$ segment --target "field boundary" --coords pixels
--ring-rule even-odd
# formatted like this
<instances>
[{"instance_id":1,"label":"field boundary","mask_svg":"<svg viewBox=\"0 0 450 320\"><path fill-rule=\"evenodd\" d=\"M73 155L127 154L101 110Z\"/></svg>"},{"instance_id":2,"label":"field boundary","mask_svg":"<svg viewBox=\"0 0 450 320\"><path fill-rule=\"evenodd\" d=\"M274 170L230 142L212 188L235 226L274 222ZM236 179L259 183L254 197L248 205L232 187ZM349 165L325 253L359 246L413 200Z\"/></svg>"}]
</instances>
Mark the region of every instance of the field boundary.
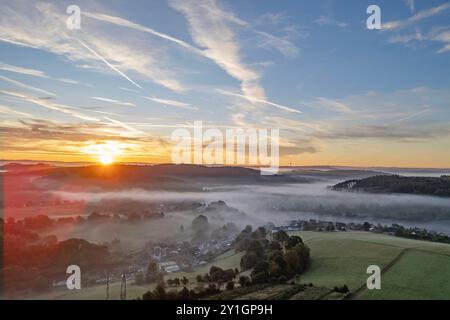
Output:
<instances>
[{"instance_id":1,"label":"field boundary","mask_svg":"<svg viewBox=\"0 0 450 320\"><path fill-rule=\"evenodd\" d=\"M417 250L414 248L404 248L402 251L381 270L381 275L382 275L389 271L406 253L412 251ZM356 290L351 294L349 295L348 299L353 299L355 298L362 293L367 289L367 287L366 283L364 283Z\"/></svg>"}]
</instances>

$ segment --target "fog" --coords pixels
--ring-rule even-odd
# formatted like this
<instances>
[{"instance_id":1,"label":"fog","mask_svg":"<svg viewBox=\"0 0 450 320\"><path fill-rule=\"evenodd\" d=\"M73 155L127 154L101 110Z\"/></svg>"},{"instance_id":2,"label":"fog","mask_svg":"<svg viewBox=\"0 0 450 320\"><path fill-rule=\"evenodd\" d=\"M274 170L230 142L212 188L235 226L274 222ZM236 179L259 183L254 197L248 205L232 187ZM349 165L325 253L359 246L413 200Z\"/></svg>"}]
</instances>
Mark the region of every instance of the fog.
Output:
<instances>
[{"instance_id":1,"label":"fog","mask_svg":"<svg viewBox=\"0 0 450 320\"><path fill-rule=\"evenodd\" d=\"M450 199L427 196L409 195L377 194L338 192L326 188L338 181L328 181L319 183L271 185L228 185L209 187L203 192L152 191L140 189L134 189L125 191L86 193L56 192L55 194L67 200L82 200L95 206L96 203L121 200L154 203L190 201L205 203L222 200L228 205L245 213L243 217L225 211L220 214L222 219L210 219L217 227L220 223L233 222L242 228L245 224L260 225L270 222L280 224L292 219L308 219L313 218L333 221L382 223L384 224L399 223L406 226L415 226L450 234ZM110 239L116 234L120 238L136 239L163 239L168 237L181 238L188 236L190 223L197 213L191 211L167 212L165 218L152 220L139 225L100 225L96 228L75 230L74 235L82 235L91 240ZM186 227L184 236L179 234L179 227L182 223Z\"/></svg>"}]
</instances>

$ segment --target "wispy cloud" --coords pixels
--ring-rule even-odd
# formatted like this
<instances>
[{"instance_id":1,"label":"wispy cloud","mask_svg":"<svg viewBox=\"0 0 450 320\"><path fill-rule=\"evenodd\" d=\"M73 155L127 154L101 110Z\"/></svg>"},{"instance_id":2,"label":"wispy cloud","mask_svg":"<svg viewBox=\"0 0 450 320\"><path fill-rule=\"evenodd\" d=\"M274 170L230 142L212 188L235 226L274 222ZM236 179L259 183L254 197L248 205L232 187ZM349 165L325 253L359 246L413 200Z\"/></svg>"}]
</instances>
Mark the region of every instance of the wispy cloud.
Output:
<instances>
[{"instance_id":1,"label":"wispy cloud","mask_svg":"<svg viewBox=\"0 0 450 320\"><path fill-rule=\"evenodd\" d=\"M190 0L169 0L170 5L175 9L183 14L188 22L191 34L194 41L197 45L205 49L205 55L217 63L223 69L234 78L241 82L241 89L244 95L249 98L253 97L258 99L265 100L265 92L259 82L260 78L259 74L244 63L241 54L241 47L232 28L232 24L245 25L245 23L231 13L224 10L220 7L217 1L211 0L194 1Z\"/></svg>"},{"instance_id":2,"label":"wispy cloud","mask_svg":"<svg viewBox=\"0 0 450 320\"><path fill-rule=\"evenodd\" d=\"M127 88L123 87L120 87L118 88L124 91L135 93L139 93L139 91L137 90Z\"/></svg>"},{"instance_id":3,"label":"wispy cloud","mask_svg":"<svg viewBox=\"0 0 450 320\"><path fill-rule=\"evenodd\" d=\"M112 103L117 105L130 106L134 107L135 105L135 104L128 102L124 102L117 100L108 98L100 97L92 97L92 99L104 102Z\"/></svg>"},{"instance_id":4,"label":"wispy cloud","mask_svg":"<svg viewBox=\"0 0 450 320\"><path fill-rule=\"evenodd\" d=\"M325 26L338 27L342 28L347 27L347 23L336 20L335 19L325 15L320 15L314 22L320 26Z\"/></svg>"},{"instance_id":5,"label":"wispy cloud","mask_svg":"<svg viewBox=\"0 0 450 320\"><path fill-rule=\"evenodd\" d=\"M0 62L0 70L25 75L37 77L45 79L49 79L59 81L65 83L77 85L83 84L81 85L92 86L89 84L85 84L75 80L64 78L58 78L52 77L47 74L43 71L35 69L27 68L22 67L3 63Z\"/></svg>"},{"instance_id":6,"label":"wispy cloud","mask_svg":"<svg viewBox=\"0 0 450 320\"><path fill-rule=\"evenodd\" d=\"M433 40L431 41L436 41L440 42L444 44L444 45L445 46L438 50L438 53L445 53L450 51L450 28L446 28L448 29L438 29L433 31L428 35L428 39Z\"/></svg>"},{"instance_id":7,"label":"wispy cloud","mask_svg":"<svg viewBox=\"0 0 450 320\"><path fill-rule=\"evenodd\" d=\"M298 55L298 48L286 38L276 36L254 29L251 25L235 16L233 13L223 10L215 0L204 0L200 3L193 1L186 1L170 0L169 2L173 8L182 13L188 21L193 39L198 47L183 40L122 18L117 16L113 16L100 13L84 12L84 16L100 21L144 32L168 41L194 53L212 60L230 75L241 82L241 88L244 95L258 99L265 100L265 91L259 83L260 75L248 65L243 63L240 52L241 48L232 27L234 25L247 28L258 35L260 47L276 49L289 58Z\"/></svg>"},{"instance_id":8,"label":"wispy cloud","mask_svg":"<svg viewBox=\"0 0 450 320\"><path fill-rule=\"evenodd\" d=\"M87 16L87 17L101 21L106 22L120 26L129 28L148 33L160 38L167 40L176 44L180 46L195 52L199 54L203 54L202 50L199 49L184 41L164 33L157 31L153 29L130 21L117 16L113 16L100 13L88 12L83 12L83 15Z\"/></svg>"},{"instance_id":9,"label":"wispy cloud","mask_svg":"<svg viewBox=\"0 0 450 320\"><path fill-rule=\"evenodd\" d=\"M438 6L423 10L418 12L414 15L409 18L403 20L399 20L383 23L382 30L390 30L402 28L416 23L424 19L429 18L442 13L450 8L450 1L449 3L445 3Z\"/></svg>"},{"instance_id":10,"label":"wispy cloud","mask_svg":"<svg viewBox=\"0 0 450 320\"><path fill-rule=\"evenodd\" d=\"M344 103L339 101L330 99L323 97L318 97L314 102L310 104L312 106L317 108L326 109L330 109L336 111L338 111L344 113L348 113L352 111L350 107Z\"/></svg>"},{"instance_id":11,"label":"wispy cloud","mask_svg":"<svg viewBox=\"0 0 450 320\"><path fill-rule=\"evenodd\" d=\"M404 0L404 1L411 13L414 13L415 9L415 0Z\"/></svg>"},{"instance_id":12,"label":"wispy cloud","mask_svg":"<svg viewBox=\"0 0 450 320\"><path fill-rule=\"evenodd\" d=\"M82 31L77 33L77 38L72 37L74 33L67 29L65 25L67 17L64 11L57 8L54 4L38 2L32 6L23 1L18 0L1 6L0 11L1 18L0 23L0 39L5 40L9 43L23 45L48 51L64 57L77 65L96 71L108 72L113 70L129 81L131 79L126 73L138 74L141 79L149 80L175 91L181 91L185 89L176 77L174 73L165 67L166 59L161 57L161 52L154 48L151 42L131 41L129 37L122 37L118 39L111 34L111 29L99 28L94 24L85 24ZM102 61L106 65L100 66L98 61ZM134 86L137 82L132 80Z\"/></svg>"},{"instance_id":13,"label":"wispy cloud","mask_svg":"<svg viewBox=\"0 0 450 320\"><path fill-rule=\"evenodd\" d=\"M411 114L405 117L403 117L399 119L395 120L395 122L400 122L404 121L409 120L415 117L430 111L431 110L428 106L428 108L422 110Z\"/></svg>"},{"instance_id":14,"label":"wispy cloud","mask_svg":"<svg viewBox=\"0 0 450 320\"><path fill-rule=\"evenodd\" d=\"M285 56L290 58L295 57L299 54L299 50L292 42L285 38L275 36L265 32L259 31L254 31L260 36L258 46L265 48L272 48L277 50Z\"/></svg>"},{"instance_id":15,"label":"wispy cloud","mask_svg":"<svg viewBox=\"0 0 450 320\"><path fill-rule=\"evenodd\" d=\"M24 94L12 91L0 90L0 93L4 94L11 97L43 107L51 110L60 112L71 116L77 118L84 120L91 121L99 121L99 119L89 116L83 114L75 110L78 109L77 108L61 104L53 103L47 99L41 99L37 98Z\"/></svg>"},{"instance_id":16,"label":"wispy cloud","mask_svg":"<svg viewBox=\"0 0 450 320\"><path fill-rule=\"evenodd\" d=\"M2 114L15 116L26 117L31 117L33 116L29 113L22 112L14 109L13 108L8 106L0 105L0 113Z\"/></svg>"},{"instance_id":17,"label":"wispy cloud","mask_svg":"<svg viewBox=\"0 0 450 320\"><path fill-rule=\"evenodd\" d=\"M105 119L133 133L137 133L141 134L142 132L136 129L125 123L118 120L112 119L108 117L104 117L104 119Z\"/></svg>"},{"instance_id":18,"label":"wispy cloud","mask_svg":"<svg viewBox=\"0 0 450 320\"><path fill-rule=\"evenodd\" d=\"M53 93L36 87L23 83L19 81L8 78L0 75L0 80L2 80L11 83L16 86L30 90L38 92L42 94L49 95L49 96L53 96L57 95Z\"/></svg>"},{"instance_id":19,"label":"wispy cloud","mask_svg":"<svg viewBox=\"0 0 450 320\"><path fill-rule=\"evenodd\" d=\"M151 97L143 96L141 97L150 101L156 102L163 105L171 106L185 109L192 110L198 110L198 108L196 107L191 106L190 104L174 100L164 99L156 97Z\"/></svg>"},{"instance_id":20,"label":"wispy cloud","mask_svg":"<svg viewBox=\"0 0 450 320\"><path fill-rule=\"evenodd\" d=\"M109 62L103 57L93 49L86 44L82 41L78 39L77 40L78 42L102 61L109 67L113 70L119 74L135 86L141 89L143 88L116 67Z\"/></svg>"},{"instance_id":21,"label":"wispy cloud","mask_svg":"<svg viewBox=\"0 0 450 320\"><path fill-rule=\"evenodd\" d=\"M220 89L216 89L217 92L223 95L230 96L232 96L244 99L250 102L255 103L263 104L277 108L281 110L293 113L302 113L301 111L293 108L282 105L265 100L253 97L251 97L236 93Z\"/></svg>"}]
</instances>

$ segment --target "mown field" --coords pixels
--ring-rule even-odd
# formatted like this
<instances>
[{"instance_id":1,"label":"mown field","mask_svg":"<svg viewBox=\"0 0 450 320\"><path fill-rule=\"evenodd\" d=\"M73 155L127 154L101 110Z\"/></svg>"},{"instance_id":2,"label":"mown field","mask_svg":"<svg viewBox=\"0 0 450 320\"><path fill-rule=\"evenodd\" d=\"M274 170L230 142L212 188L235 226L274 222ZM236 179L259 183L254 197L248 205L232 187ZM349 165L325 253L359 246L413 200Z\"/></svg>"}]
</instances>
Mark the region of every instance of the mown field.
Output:
<instances>
[{"instance_id":1,"label":"mown field","mask_svg":"<svg viewBox=\"0 0 450 320\"><path fill-rule=\"evenodd\" d=\"M291 295L291 299L301 300L310 299L340 299L343 295L332 292L333 287L347 285L352 292L356 292L355 299L450 299L450 245L405 239L377 234L361 232L295 232L291 233L302 237L311 249L312 262L310 269L296 281L300 284L307 284L311 283L315 286ZM231 268L238 268L242 254L231 250L218 257L211 263L197 269L192 273L179 273L166 277L166 279L186 276L190 281L190 287L196 286L195 277L199 274L206 274L213 264L224 269ZM99 285L72 292L64 288L56 289L49 293L33 298L46 299L105 299L105 285ZM230 298L234 299L245 298L259 299L279 297L288 298L285 293L293 288L279 286L268 286L250 293L248 289L239 294L224 293L223 298ZM378 265L382 269L381 290L366 290L365 285L368 276L366 272L368 265ZM155 285L135 286L130 279L127 289L129 299L140 297ZM110 294L110 299L118 299L120 292L120 282L111 283Z\"/></svg>"},{"instance_id":2,"label":"mown field","mask_svg":"<svg viewBox=\"0 0 450 320\"><path fill-rule=\"evenodd\" d=\"M411 250L406 253L393 267L386 272L382 278L382 290L372 291L365 290L361 295L357 296L358 299L450 299L450 255L442 255L421 251Z\"/></svg>"},{"instance_id":3,"label":"mown field","mask_svg":"<svg viewBox=\"0 0 450 320\"><path fill-rule=\"evenodd\" d=\"M293 234L301 236L311 249L312 257L311 268L299 279L303 283L312 283L317 286L332 287L346 284L350 290L354 291L361 287L355 299L450 299L450 245L406 239L371 233L357 232L339 232L329 233L307 232L297 232ZM364 288L368 275L366 271L367 267L373 264L378 265L382 269L381 290L368 290Z\"/></svg>"}]
</instances>

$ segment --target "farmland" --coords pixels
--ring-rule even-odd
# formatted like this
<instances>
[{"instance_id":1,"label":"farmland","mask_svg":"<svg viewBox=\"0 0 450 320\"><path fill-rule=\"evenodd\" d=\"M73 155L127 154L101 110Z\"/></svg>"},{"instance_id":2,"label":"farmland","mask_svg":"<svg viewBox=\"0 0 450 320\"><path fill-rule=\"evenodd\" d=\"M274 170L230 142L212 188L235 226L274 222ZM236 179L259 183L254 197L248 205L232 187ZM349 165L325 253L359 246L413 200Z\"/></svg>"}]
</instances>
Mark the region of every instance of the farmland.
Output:
<instances>
[{"instance_id":1,"label":"farmland","mask_svg":"<svg viewBox=\"0 0 450 320\"><path fill-rule=\"evenodd\" d=\"M383 235L360 232L319 233L315 232L296 232L295 234L301 236L311 249L312 257L312 263L310 269L300 278L302 283L312 283L317 286L334 287L346 284L352 292L360 288L355 299L450 299L450 245L405 239ZM366 272L367 267L373 264L377 265L382 269L381 290L365 290L365 283L368 276Z\"/></svg>"},{"instance_id":2,"label":"farmland","mask_svg":"<svg viewBox=\"0 0 450 320\"><path fill-rule=\"evenodd\" d=\"M291 299L325 299L342 298L342 295L332 292L333 287L347 285L351 292L356 292L355 299L446 299L450 298L450 245L422 241L412 240L365 232L302 232L290 233L302 237L311 250L312 262L309 270L295 281L299 284L307 284L312 283L315 287L309 288L292 295ZM191 273L177 273L171 276L166 275L165 279L186 276L189 280L189 287L196 286L195 276L207 273L213 264L225 269L238 267L242 253L236 253L231 250L219 256L212 262L196 269ZM105 285L98 285L71 292L64 288L57 289L36 298L43 299L105 299ZM290 290L288 286L276 286L260 288L256 287L254 292L247 290L239 295L239 289L228 297L239 299L247 297L256 298L265 298L279 296L287 297L286 293ZM378 265L382 270L382 289L369 291L364 287L368 276L366 270L369 265ZM140 297L149 289L153 289L154 285L136 286L129 280L127 291L129 299ZM120 282L113 282L110 286L110 299L118 299L120 291Z\"/></svg>"}]
</instances>

